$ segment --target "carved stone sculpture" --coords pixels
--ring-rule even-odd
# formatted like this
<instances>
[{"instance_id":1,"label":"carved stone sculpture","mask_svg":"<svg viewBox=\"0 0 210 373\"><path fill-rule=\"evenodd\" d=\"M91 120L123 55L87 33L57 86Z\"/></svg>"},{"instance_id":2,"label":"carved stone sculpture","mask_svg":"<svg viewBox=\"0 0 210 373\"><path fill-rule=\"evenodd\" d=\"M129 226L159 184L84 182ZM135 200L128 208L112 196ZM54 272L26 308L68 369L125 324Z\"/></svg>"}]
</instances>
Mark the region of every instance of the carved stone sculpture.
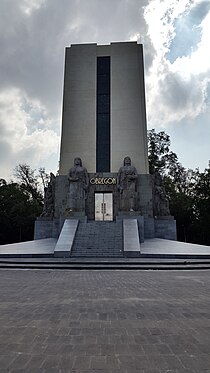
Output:
<instances>
[{"instance_id":1,"label":"carved stone sculpture","mask_svg":"<svg viewBox=\"0 0 210 373\"><path fill-rule=\"evenodd\" d=\"M44 188L44 204L43 211L41 215L41 217L53 217L54 213L54 209L55 193L55 175L52 173L50 173L50 181L48 182L48 186Z\"/></svg>"},{"instance_id":2,"label":"carved stone sculpture","mask_svg":"<svg viewBox=\"0 0 210 373\"><path fill-rule=\"evenodd\" d=\"M118 176L118 188L120 192L120 209L123 211L133 211L135 210L136 200L136 190L137 176L138 178L137 172L135 167L131 165L131 158L127 156L127 157L124 158L124 165L119 169Z\"/></svg>"},{"instance_id":3,"label":"carved stone sculpture","mask_svg":"<svg viewBox=\"0 0 210 373\"><path fill-rule=\"evenodd\" d=\"M69 171L68 177L69 183L69 192L67 202L67 210L74 212L78 212L85 211L85 202L88 185L89 182L88 175L86 168L82 166L82 162L80 158L78 158L78 157L74 159L74 165Z\"/></svg>"},{"instance_id":4,"label":"carved stone sculpture","mask_svg":"<svg viewBox=\"0 0 210 373\"><path fill-rule=\"evenodd\" d=\"M170 215L169 206L169 201L167 197L165 189L161 175L157 172L156 171L153 175L153 209L154 215L155 217L162 216L168 216Z\"/></svg>"}]
</instances>

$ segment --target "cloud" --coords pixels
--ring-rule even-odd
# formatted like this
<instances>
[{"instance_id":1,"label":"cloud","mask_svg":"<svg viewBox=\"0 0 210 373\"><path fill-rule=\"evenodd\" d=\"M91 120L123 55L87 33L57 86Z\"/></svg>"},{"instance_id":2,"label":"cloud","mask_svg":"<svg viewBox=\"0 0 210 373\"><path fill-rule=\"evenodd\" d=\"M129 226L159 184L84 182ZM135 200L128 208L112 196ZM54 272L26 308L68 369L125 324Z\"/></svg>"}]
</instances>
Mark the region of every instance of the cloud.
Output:
<instances>
[{"instance_id":1,"label":"cloud","mask_svg":"<svg viewBox=\"0 0 210 373\"><path fill-rule=\"evenodd\" d=\"M148 47L146 32L147 26L143 17L142 7L147 4L147 0L116 1L109 0L105 1L91 0L42 0L29 0L3 0L0 4L0 45L2 53L0 60L0 74L1 84L6 87L10 86L19 88L27 93L32 99L40 99L51 115L60 113L62 94L64 51L65 46L75 43L91 42L108 43L112 41L122 41L131 39L135 34L143 42L147 41L145 51L149 54Z\"/></svg>"},{"instance_id":2,"label":"cloud","mask_svg":"<svg viewBox=\"0 0 210 373\"><path fill-rule=\"evenodd\" d=\"M155 109L150 110L149 118L153 125L165 127L170 123L178 122L184 119L194 119L206 109L206 98L207 80L205 79L201 81L198 76L193 76L188 80L184 80L179 74L169 71L165 73L159 81L156 93L155 92L150 103Z\"/></svg>"},{"instance_id":3,"label":"cloud","mask_svg":"<svg viewBox=\"0 0 210 373\"><path fill-rule=\"evenodd\" d=\"M30 16L33 12L35 10L39 9L41 6L45 1L46 0L23 0L21 4L20 2L20 7L26 15Z\"/></svg>"},{"instance_id":4,"label":"cloud","mask_svg":"<svg viewBox=\"0 0 210 373\"><path fill-rule=\"evenodd\" d=\"M202 28L201 23L208 13L210 9L210 1L203 1L195 5L190 11L188 10L183 13L176 20L175 18L174 24L175 36L171 43L170 47L170 51L167 53L166 58L172 63L179 57L184 56L188 56L197 49L197 46L201 39Z\"/></svg>"},{"instance_id":5,"label":"cloud","mask_svg":"<svg viewBox=\"0 0 210 373\"><path fill-rule=\"evenodd\" d=\"M3 160L1 170L1 177L3 178L8 175L8 168L13 169L18 163L28 163L33 167L42 162L57 151L59 138L54 131L50 129L52 125L47 118L45 120L45 110L36 102L31 101L20 91L16 89L9 89L0 93L0 136L1 140L0 153L1 160Z\"/></svg>"},{"instance_id":6,"label":"cloud","mask_svg":"<svg viewBox=\"0 0 210 373\"><path fill-rule=\"evenodd\" d=\"M208 97L208 87L210 80L210 61L207 55L208 51L210 24L210 8L205 2L199 3L195 1L182 1L180 4L172 0L166 4L158 0L153 0L145 10L145 17L148 23L148 28L153 45L156 50L156 55L153 60L153 63L148 75L147 84L148 117L148 122L150 127L157 126L166 128L169 124L178 122L184 119L192 119L197 117L207 109ZM199 35L200 41L196 44L196 48L190 48L183 56L183 48L182 44L177 44L176 57L173 51L175 43L173 43L175 39L177 43L177 34L180 30L181 21L187 17L187 22L183 28L186 28L186 24L190 25L194 24L195 13L197 22L196 27L199 27ZM151 24L154 14L159 15L155 24ZM169 54L169 47L173 45L172 51ZM171 58L172 54L174 58Z\"/></svg>"}]
</instances>

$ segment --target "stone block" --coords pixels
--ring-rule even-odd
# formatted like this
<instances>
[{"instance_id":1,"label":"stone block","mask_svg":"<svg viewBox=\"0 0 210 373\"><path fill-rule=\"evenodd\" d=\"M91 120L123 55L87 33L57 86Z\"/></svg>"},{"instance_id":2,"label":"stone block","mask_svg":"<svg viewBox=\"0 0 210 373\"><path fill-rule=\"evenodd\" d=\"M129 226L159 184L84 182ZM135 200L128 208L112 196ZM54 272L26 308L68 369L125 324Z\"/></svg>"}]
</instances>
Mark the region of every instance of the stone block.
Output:
<instances>
[{"instance_id":1,"label":"stone block","mask_svg":"<svg viewBox=\"0 0 210 373\"><path fill-rule=\"evenodd\" d=\"M147 238L154 238L155 236L155 229L154 218L145 218L144 221L144 237Z\"/></svg>"},{"instance_id":2,"label":"stone block","mask_svg":"<svg viewBox=\"0 0 210 373\"><path fill-rule=\"evenodd\" d=\"M174 217L169 216L167 220L167 218L154 219L155 231L155 237L158 238L162 238L170 240L177 240L176 229L176 221L172 218Z\"/></svg>"},{"instance_id":3,"label":"stone block","mask_svg":"<svg viewBox=\"0 0 210 373\"><path fill-rule=\"evenodd\" d=\"M34 236L34 240L35 240L54 237L52 236L53 224L53 219L51 218L40 218L42 217L38 218L37 219L35 222Z\"/></svg>"},{"instance_id":4,"label":"stone block","mask_svg":"<svg viewBox=\"0 0 210 373\"><path fill-rule=\"evenodd\" d=\"M58 238L60 233L60 220L58 218L54 218L53 220L52 233L52 237L54 238Z\"/></svg>"},{"instance_id":5,"label":"stone block","mask_svg":"<svg viewBox=\"0 0 210 373\"><path fill-rule=\"evenodd\" d=\"M138 216L137 219L138 223L139 237L140 243L143 243L144 241L144 217L142 216Z\"/></svg>"}]
</instances>

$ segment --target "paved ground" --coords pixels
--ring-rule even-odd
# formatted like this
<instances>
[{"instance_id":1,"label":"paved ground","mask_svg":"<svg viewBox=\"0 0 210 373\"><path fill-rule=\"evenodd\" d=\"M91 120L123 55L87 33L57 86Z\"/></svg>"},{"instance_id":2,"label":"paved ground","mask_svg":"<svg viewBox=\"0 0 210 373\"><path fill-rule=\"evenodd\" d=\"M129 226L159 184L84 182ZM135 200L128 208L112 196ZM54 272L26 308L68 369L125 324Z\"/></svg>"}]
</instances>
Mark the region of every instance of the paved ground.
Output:
<instances>
[{"instance_id":1,"label":"paved ground","mask_svg":"<svg viewBox=\"0 0 210 373\"><path fill-rule=\"evenodd\" d=\"M0 270L0 372L71 372L130 373L134 372L145 373L210 373L210 271L71 271L32 271Z\"/></svg>"},{"instance_id":2,"label":"paved ground","mask_svg":"<svg viewBox=\"0 0 210 373\"><path fill-rule=\"evenodd\" d=\"M201 245L182 242L162 239L156 238L152 239L146 239L144 243L141 244L141 253L146 254L172 254L177 255L175 254L190 255L210 255L210 246Z\"/></svg>"},{"instance_id":3,"label":"paved ground","mask_svg":"<svg viewBox=\"0 0 210 373\"><path fill-rule=\"evenodd\" d=\"M57 239L51 238L46 238L48 239L43 239L24 242L10 244L0 245L0 256L2 255L9 254L7 255L24 254L31 255L35 254L40 255L40 254L45 255L52 255L54 254L54 250L57 242Z\"/></svg>"}]
</instances>

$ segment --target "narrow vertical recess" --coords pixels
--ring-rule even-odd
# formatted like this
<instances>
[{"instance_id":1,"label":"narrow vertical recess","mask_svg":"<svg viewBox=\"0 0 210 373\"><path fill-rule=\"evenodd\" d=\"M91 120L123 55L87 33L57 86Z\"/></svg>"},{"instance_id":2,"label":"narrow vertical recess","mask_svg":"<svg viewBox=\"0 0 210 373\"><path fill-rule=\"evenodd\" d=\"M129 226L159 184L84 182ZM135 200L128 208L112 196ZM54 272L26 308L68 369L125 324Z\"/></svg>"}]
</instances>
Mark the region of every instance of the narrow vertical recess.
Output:
<instances>
[{"instance_id":1,"label":"narrow vertical recess","mask_svg":"<svg viewBox=\"0 0 210 373\"><path fill-rule=\"evenodd\" d=\"M106 56L102 57L97 57L97 87L96 118L96 172L110 172L110 56Z\"/></svg>"}]
</instances>

